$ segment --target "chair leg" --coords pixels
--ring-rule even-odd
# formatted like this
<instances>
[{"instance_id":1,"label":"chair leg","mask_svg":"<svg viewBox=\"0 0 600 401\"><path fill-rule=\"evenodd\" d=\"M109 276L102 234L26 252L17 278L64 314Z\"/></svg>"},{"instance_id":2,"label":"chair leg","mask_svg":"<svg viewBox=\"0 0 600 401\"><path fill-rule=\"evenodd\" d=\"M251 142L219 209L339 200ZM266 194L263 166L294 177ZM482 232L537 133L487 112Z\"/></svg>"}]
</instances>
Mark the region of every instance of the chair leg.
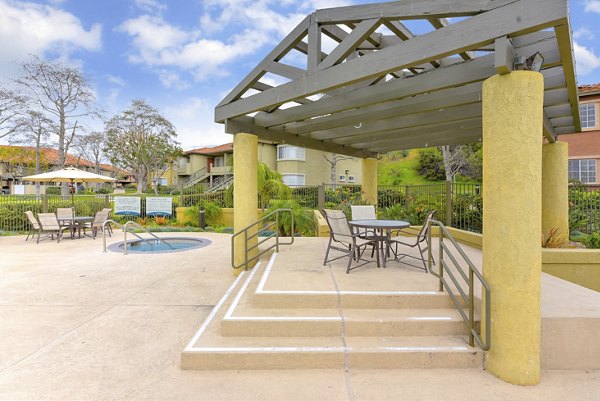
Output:
<instances>
[{"instance_id":1,"label":"chair leg","mask_svg":"<svg viewBox=\"0 0 600 401\"><path fill-rule=\"evenodd\" d=\"M354 253L355 251L354 246L348 256L348 263L347 267L346 274L349 274L350 270L350 267L352 262L354 258Z\"/></svg>"},{"instance_id":2,"label":"chair leg","mask_svg":"<svg viewBox=\"0 0 600 401\"><path fill-rule=\"evenodd\" d=\"M424 258L423 253L423 251L419 242L417 242L417 246L419 251L419 254L421 258L424 268L424 269L426 273L430 272L428 270L427 263Z\"/></svg>"},{"instance_id":3,"label":"chair leg","mask_svg":"<svg viewBox=\"0 0 600 401\"><path fill-rule=\"evenodd\" d=\"M332 240L331 236L330 236L327 248L326 253L324 260L323 265L326 265L328 257L330 250L330 248Z\"/></svg>"}]
</instances>

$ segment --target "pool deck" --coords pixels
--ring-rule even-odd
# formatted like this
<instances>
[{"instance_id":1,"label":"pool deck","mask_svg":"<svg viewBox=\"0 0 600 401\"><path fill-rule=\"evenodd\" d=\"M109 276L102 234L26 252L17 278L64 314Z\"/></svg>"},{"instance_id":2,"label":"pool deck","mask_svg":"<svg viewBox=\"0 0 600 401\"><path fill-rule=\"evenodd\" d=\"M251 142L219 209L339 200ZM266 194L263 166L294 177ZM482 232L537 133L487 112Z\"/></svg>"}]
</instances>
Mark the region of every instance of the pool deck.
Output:
<instances>
[{"instance_id":1,"label":"pool deck","mask_svg":"<svg viewBox=\"0 0 600 401\"><path fill-rule=\"evenodd\" d=\"M0 394L0 399L105 400L365 400L598 400L600 392L600 371L544 371L540 385L528 387L510 385L479 369L357 369L346 372L334 369L276 370L185 371L180 368L181 352L235 278L229 265L230 235L209 233L160 233L161 236L186 236L208 238L214 242L211 246L185 252L149 255L124 255L112 252L102 253L102 239L63 240L60 244L48 240L38 244L23 237L0 237ZM298 243L324 253L327 239L299 237ZM122 234L118 231L109 243L122 241Z\"/></svg>"}]
</instances>

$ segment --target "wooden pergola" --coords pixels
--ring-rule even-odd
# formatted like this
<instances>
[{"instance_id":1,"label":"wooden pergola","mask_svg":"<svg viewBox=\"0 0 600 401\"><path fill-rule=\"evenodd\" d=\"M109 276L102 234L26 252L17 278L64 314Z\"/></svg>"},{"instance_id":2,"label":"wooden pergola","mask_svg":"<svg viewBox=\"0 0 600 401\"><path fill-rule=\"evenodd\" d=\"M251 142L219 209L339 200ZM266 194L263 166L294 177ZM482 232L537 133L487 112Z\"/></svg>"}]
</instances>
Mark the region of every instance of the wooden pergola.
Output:
<instances>
[{"instance_id":1,"label":"wooden pergola","mask_svg":"<svg viewBox=\"0 0 600 401\"><path fill-rule=\"evenodd\" d=\"M544 111L544 137L554 143L556 135L580 130L577 90L566 0L406 0L401 1L317 10L305 18L219 103L215 110L215 121L225 124L227 134L252 133L261 139L365 158L393 150L475 142L481 139L482 124L481 97L482 81L496 74L507 73L538 51L544 59L541 71L545 82ZM406 22L424 20L429 28L417 35L406 27Z\"/></svg>"}]
</instances>

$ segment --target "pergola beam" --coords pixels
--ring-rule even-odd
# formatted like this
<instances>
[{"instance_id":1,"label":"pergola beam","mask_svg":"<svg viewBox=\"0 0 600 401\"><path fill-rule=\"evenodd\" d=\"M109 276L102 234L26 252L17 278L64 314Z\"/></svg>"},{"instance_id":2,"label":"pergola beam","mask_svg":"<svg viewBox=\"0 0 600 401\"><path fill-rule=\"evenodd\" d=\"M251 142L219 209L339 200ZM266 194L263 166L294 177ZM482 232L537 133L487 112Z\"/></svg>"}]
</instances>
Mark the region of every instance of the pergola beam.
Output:
<instances>
[{"instance_id":1,"label":"pergola beam","mask_svg":"<svg viewBox=\"0 0 600 401\"><path fill-rule=\"evenodd\" d=\"M322 98L301 108L294 108L276 111L272 113L258 113L254 118L256 124L266 127L310 119L322 115L337 113L342 111L420 94L453 87L470 83L482 81L495 73L494 62L494 54L477 58L471 61L436 69L409 79L396 79L375 87L368 87L348 93L340 97ZM517 50L526 54L542 49L549 60L560 58L558 52L552 50L553 42L549 40L545 42L537 42L531 45L526 45Z\"/></svg>"},{"instance_id":2,"label":"pergola beam","mask_svg":"<svg viewBox=\"0 0 600 401\"><path fill-rule=\"evenodd\" d=\"M271 108L298 98L320 93L366 79L379 76L404 68L438 59L489 43L497 37L505 35L514 35L518 36L556 25L567 20L567 12L566 3L561 0L522 0L509 2L506 6L494 9L449 26L443 30L439 30L414 38L409 41L385 48L366 57L359 58L318 72L302 79L283 84L274 89L256 94L246 98L241 98L232 103L219 106L215 109L215 120L222 123L225 119ZM433 3L428 0L414 4L425 4L431 7ZM442 3L461 4L457 0ZM520 15L521 19L515 19L513 15Z\"/></svg>"},{"instance_id":3,"label":"pergola beam","mask_svg":"<svg viewBox=\"0 0 600 401\"><path fill-rule=\"evenodd\" d=\"M362 158L373 158L377 157L377 153L368 150L355 148L350 146L340 145L333 142L325 142L296 135L291 135L281 130L275 129L269 129L256 126L252 123L252 119L248 117L240 117L235 119L227 120L225 126L225 132L230 134L245 133L257 135L261 139L278 143L310 148L350 156Z\"/></svg>"},{"instance_id":4,"label":"pergola beam","mask_svg":"<svg viewBox=\"0 0 600 401\"><path fill-rule=\"evenodd\" d=\"M332 51L327 58L322 61L318 66L318 69L323 70L336 64L345 59L348 55L354 51L354 49L375 31L380 24L380 19L372 19L370 20L366 20L357 25L355 29Z\"/></svg>"},{"instance_id":5,"label":"pergola beam","mask_svg":"<svg viewBox=\"0 0 600 401\"><path fill-rule=\"evenodd\" d=\"M390 19L417 19L471 16L475 15L514 3L518 3L518 0L471 0L466 2L462 0L424 0L417 2L405 1L401 1L379 4L358 5L351 7L343 7L324 9L315 12L315 20L320 23L343 23L360 21L366 19L377 18L383 15Z\"/></svg>"},{"instance_id":6,"label":"pergola beam","mask_svg":"<svg viewBox=\"0 0 600 401\"><path fill-rule=\"evenodd\" d=\"M384 153L395 150L405 150L419 148L433 147L447 145L452 145L465 144L477 142L481 139L481 129L475 129L473 130L467 130L460 133L459 134L449 135L449 133L444 133L439 136L410 138L400 140L396 143L392 143L379 147L371 148L378 153Z\"/></svg>"},{"instance_id":7,"label":"pergola beam","mask_svg":"<svg viewBox=\"0 0 600 401\"><path fill-rule=\"evenodd\" d=\"M428 20L433 27L437 29L441 29L449 25L449 22L447 18L428 18ZM476 57L475 56L473 52L470 51L460 52L459 54L463 60L467 61L472 59Z\"/></svg>"}]
</instances>

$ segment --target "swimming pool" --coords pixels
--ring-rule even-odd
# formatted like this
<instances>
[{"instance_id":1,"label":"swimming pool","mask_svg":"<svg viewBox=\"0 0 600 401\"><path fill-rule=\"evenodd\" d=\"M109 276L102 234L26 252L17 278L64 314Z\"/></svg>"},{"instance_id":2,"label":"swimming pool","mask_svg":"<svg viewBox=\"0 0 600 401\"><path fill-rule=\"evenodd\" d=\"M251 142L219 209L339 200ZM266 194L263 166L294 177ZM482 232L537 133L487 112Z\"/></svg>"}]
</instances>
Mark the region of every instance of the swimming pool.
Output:
<instances>
[{"instance_id":1,"label":"swimming pool","mask_svg":"<svg viewBox=\"0 0 600 401\"><path fill-rule=\"evenodd\" d=\"M202 238L174 237L164 237L159 240L152 238L143 240L138 239L127 241L127 252L130 253L142 254L155 253L165 253L178 252L205 247L213 243L210 240ZM124 252L125 245L123 241L109 246L108 250L116 252Z\"/></svg>"}]
</instances>

